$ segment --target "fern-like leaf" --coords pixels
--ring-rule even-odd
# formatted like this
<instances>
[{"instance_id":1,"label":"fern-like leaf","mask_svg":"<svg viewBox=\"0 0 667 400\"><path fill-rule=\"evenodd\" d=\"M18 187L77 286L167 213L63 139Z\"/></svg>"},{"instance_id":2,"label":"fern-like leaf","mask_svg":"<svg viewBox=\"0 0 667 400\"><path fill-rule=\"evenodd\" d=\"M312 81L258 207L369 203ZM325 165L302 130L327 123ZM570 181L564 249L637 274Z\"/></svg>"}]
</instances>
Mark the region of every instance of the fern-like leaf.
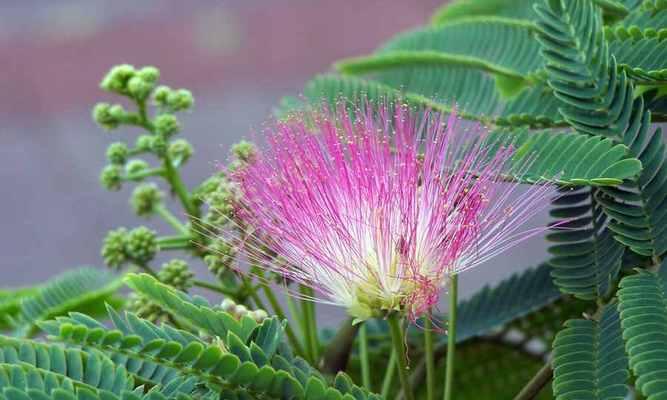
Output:
<instances>
[{"instance_id":1,"label":"fern-like leaf","mask_svg":"<svg viewBox=\"0 0 667 400\"><path fill-rule=\"evenodd\" d=\"M37 369L50 372L62 379L67 378L91 388L100 389L119 394L124 390L130 390L134 388L133 380L124 368L116 365L110 360L97 354L84 352L76 349L65 349L60 346L52 344L45 344L5 337L0 337L0 363L30 365Z\"/></svg>"},{"instance_id":2,"label":"fern-like leaf","mask_svg":"<svg viewBox=\"0 0 667 400\"><path fill-rule=\"evenodd\" d=\"M621 282L618 294L619 300L619 309L626 350L629 356L630 365L636 378L635 385L648 400L655 400L667 398L667 275L667 261L662 264L659 275L651 272L641 271L634 275L625 277Z\"/></svg>"},{"instance_id":3,"label":"fern-like leaf","mask_svg":"<svg viewBox=\"0 0 667 400\"><path fill-rule=\"evenodd\" d=\"M541 17L538 24L541 32L539 37L543 47L542 53L547 62L549 84L564 104L559 111L573 127L582 133L605 135L629 147L631 154L640 159L645 167L637 182L628 182L627 187L616 190L603 190L597 199L612 219L610 226L616 239L638 254L660 257L665 251L663 240L667 191L664 140L659 132L649 134L651 113L645 108L642 97L635 97L633 84L622 69L619 73L614 57L609 57L609 50L601 30L601 12L591 1L562 0L558 8L553 4L535 7Z\"/></svg>"},{"instance_id":4,"label":"fern-like leaf","mask_svg":"<svg viewBox=\"0 0 667 400\"><path fill-rule=\"evenodd\" d=\"M37 323L73 311L84 311L93 315L104 314L105 302L117 303L118 302L113 296L122 285L122 279L106 271L92 268L82 268L66 272L43 285L30 295L22 298L19 312L14 322L18 329L18 334L30 336L37 332Z\"/></svg>"},{"instance_id":5,"label":"fern-like leaf","mask_svg":"<svg viewBox=\"0 0 667 400\"><path fill-rule=\"evenodd\" d=\"M565 328L557 334L553 344L553 361L554 373L553 388L557 400L573 399L610 400L624 400L627 394L628 362L624 350L619 318L615 303L604 307L599 321L583 319L568 320L565 324Z\"/></svg>"}]
</instances>

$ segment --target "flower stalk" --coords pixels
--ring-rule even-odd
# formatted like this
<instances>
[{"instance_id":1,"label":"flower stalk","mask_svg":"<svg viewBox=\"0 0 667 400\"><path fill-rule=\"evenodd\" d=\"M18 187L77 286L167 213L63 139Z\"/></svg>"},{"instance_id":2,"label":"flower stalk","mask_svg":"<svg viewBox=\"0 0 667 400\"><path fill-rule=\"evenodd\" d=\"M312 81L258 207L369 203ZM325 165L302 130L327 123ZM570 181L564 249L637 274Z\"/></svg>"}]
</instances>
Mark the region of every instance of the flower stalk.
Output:
<instances>
[{"instance_id":1,"label":"flower stalk","mask_svg":"<svg viewBox=\"0 0 667 400\"><path fill-rule=\"evenodd\" d=\"M396 356L399 377L405 400L414 400L414 394L412 390L408 374L408 369L406 353L405 341L399 315L396 313L392 313L386 318L390 328L393 349L397 356Z\"/></svg>"},{"instance_id":2,"label":"flower stalk","mask_svg":"<svg viewBox=\"0 0 667 400\"><path fill-rule=\"evenodd\" d=\"M454 375L455 361L456 333L456 328L458 293L458 279L457 275L452 275L449 290L449 313L448 318L447 341L446 366L446 373L444 395L444 400L451 400Z\"/></svg>"},{"instance_id":3,"label":"flower stalk","mask_svg":"<svg viewBox=\"0 0 667 400\"><path fill-rule=\"evenodd\" d=\"M361 368L362 380L362 385L371 392L370 365L368 350L368 339L366 322L361 324L359 331L359 351Z\"/></svg>"},{"instance_id":4,"label":"flower stalk","mask_svg":"<svg viewBox=\"0 0 667 400\"><path fill-rule=\"evenodd\" d=\"M426 371L427 394L426 399L429 400L434 400L435 380L434 354L433 347L433 335L432 316L430 311L424 318L424 347Z\"/></svg>"}]
</instances>

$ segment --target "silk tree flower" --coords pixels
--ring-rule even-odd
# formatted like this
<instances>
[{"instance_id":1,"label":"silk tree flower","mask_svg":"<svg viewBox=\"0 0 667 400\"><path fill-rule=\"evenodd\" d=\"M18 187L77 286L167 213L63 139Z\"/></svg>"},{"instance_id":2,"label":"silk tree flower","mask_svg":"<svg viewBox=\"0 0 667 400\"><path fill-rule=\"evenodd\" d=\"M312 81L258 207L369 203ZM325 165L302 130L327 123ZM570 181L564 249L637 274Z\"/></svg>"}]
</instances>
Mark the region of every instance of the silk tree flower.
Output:
<instances>
[{"instance_id":1,"label":"silk tree flower","mask_svg":"<svg viewBox=\"0 0 667 400\"><path fill-rule=\"evenodd\" d=\"M232 180L238 184L242 197L239 215L254 230L243 240L243 250L248 258L290 280L313 288L319 302L344 306L350 315L361 320L397 311L416 319L435 305L452 275L476 266L521 241L547 228L540 227L522 231L521 226L547 204L551 189L548 185L535 185L521 191L517 182L502 182L514 152L511 147L488 146L487 136L482 129L462 129L454 112L448 117L432 112L417 114L402 106L355 112L354 117L340 106L337 112L297 117L266 129L267 144L248 165L232 173ZM262 257L270 252L280 257Z\"/></svg>"}]
</instances>

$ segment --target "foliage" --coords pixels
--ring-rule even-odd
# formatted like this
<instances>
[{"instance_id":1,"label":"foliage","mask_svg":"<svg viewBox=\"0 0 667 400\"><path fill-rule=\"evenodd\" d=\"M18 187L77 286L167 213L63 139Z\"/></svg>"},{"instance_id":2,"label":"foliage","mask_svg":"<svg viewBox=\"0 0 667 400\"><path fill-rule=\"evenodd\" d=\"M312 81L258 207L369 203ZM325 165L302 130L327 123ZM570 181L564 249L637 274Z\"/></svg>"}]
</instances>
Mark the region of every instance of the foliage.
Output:
<instances>
[{"instance_id":1,"label":"foliage","mask_svg":"<svg viewBox=\"0 0 667 400\"><path fill-rule=\"evenodd\" d=\"M370 54L337 61L332 71L308 81L300 98L286 97L277 110L279 115L325 104L396 103L448 113L456 108L462 117L491 130L482 144L492 150L511 145L517 151L503 180L531 184L558 183L559 195L552 200L549 259L458 302L455 398L542 398L551 398L550 381L554 399L621 399L630 391L650 399L667 399L667 260L667 155L664 135L656 124L667 119L667 2L660 0L456 0L440 7L428 25L396 35ZM273 290L276 282L308 298L309 292L251 265L253 275L235 275L240 264L238 244L218 238L222 229L245 233L234 212L239 193L225 175L252 162L258 151L247 141L233 147L231 163L223 170L195 185L186 185L180 174L195 152L177 115L194 107L192 92L160 85L158 68L121 65L112 68L101 82L101 89L121 97L119 104L99 103L93 108L93 120L110 133L126 128L141 132L133 143L117 141L109 145L99 183L111 192L135 184L129 205L139 218L162 218L173 231L164 234L144 226L114 228L102 242L101 256L112 272L86 268L69 272L39 286L0 291L0 358L0 399L348 399L398 398L399 390L386 320L367 321L362 341L350 324L334 334L318 331L314 305L306 301L287 300L290 319ZM407 329L408 354L414 366L409 372L417 396L424 399L430 384L440 390L444 379L428 384L428 366L431 355L438 378L446 376L447 332L433 331L434 340L427 345L424 319ZM202 262L209 268L211 280L198 280L190 266ZM154 260L168 252L181 252L157 269ZM119 299L123 281L131 291L126 302ZM446 326L448 316L435 314L434 324ZM208 299L186 292L206 289ZM370 357L370 379L363 371Z\"/></svg>"}]
</instances>

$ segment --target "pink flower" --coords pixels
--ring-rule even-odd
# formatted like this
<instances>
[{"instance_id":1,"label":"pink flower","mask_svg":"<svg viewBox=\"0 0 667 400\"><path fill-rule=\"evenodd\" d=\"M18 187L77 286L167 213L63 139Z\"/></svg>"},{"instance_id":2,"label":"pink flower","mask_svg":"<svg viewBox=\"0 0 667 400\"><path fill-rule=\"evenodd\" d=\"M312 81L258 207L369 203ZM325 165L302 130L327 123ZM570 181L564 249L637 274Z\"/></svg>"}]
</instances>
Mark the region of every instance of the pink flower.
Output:
<instances>
[{"instance_id":1,"label":"pink flower","mask_svg":"<svg viewBox=\"0 0 667 400\"><path fill-rule=\"evenodd\" d=\"M262 246L278 254L283 262L262 262L264 267L316 290L319 301L346 307L351 315L361 320L395 310L416 318L436 304L451 275L476 266L524 239L546 229L521 230L521 225L546 205L551 188L545 185L530 186L526 191L517 190L519 183L501 182L514 152L512 148L489 146L486 133L461 129L453 112L448 118L430 111L417 115L402 107L357 111L355 118L340 107L336 115L325 113L278 123L267 131L268 146L249 165L232 174L242 193L242 218L254 228L253 240L246 241L246 256L257 259Z\"/></svg>"}]
</instances>

